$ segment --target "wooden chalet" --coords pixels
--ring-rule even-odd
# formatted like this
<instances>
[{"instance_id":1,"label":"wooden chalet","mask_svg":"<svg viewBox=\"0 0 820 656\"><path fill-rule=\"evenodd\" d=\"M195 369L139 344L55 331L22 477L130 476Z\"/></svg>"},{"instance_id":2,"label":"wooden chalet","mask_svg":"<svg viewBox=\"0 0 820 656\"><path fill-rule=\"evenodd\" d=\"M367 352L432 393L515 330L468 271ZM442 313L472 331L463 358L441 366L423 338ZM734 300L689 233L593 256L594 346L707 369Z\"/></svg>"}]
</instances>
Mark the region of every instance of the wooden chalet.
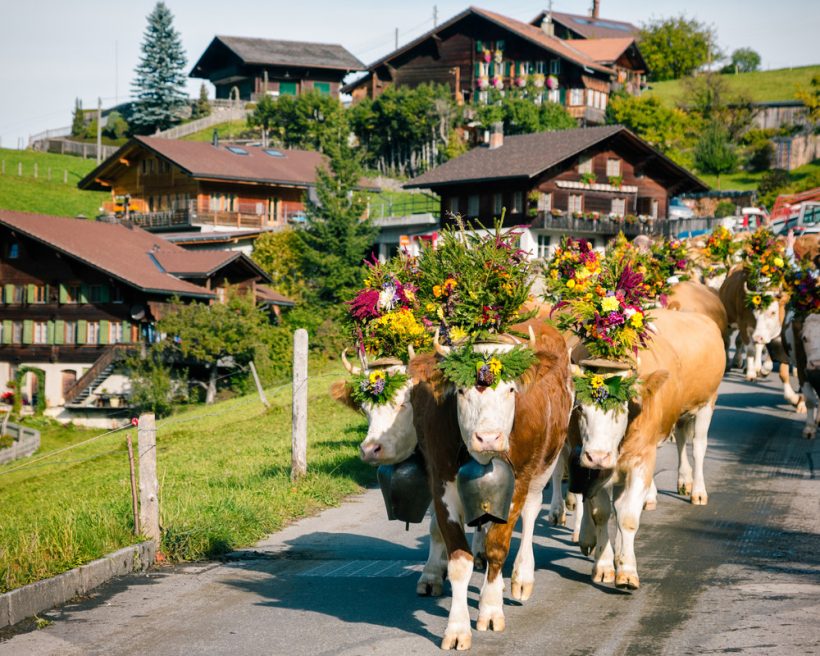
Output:
<instances>
[{"instance_id":1,"label":"wooden chalet","mask_svg":"<svg viewBox=\"0 0 820 656\"><path fill-rule=\"evenodd\" d=\"M541 26L545 20L553 25L552 30L556 37L565 40L605 39L613 38L638 37L640 29L632 23L600 17L600 0L593 0L590 16L543 10L531 21L532 25Z\"/></svg>"},{"instance_id":2,"label":"wooden chalet","mask_svg":"<svg viewBox=\"0 0 820 656\"><path fill-rule=\"evenodd\" d=\"M148 137L135 137L97 167L77 184L80 189L109 191L112 199L102 207L104 214L127 219L149 230L181 230L199 227L251 230L281 228L304 219L305 196L316 184L316 168L327 161L319 152L252 146L236 146Z\"/></svg>"},{"instance_id":3,"label":"wooden chalet","mask_svg":"<svg viewBox=\"0 0 820 656\"><path fill-rule=\"evenodd\" d=\"M670 199L680 194L708 190L704 183L622 126L605 126L504 137L497 125L488 147L476 148L410 181L404 187L429 189L440 195L442 223L446 225L455 214L489 225L504 213L506 226L522 226L525 236L522 247L539 257L545 257L563 233L584 236L601 246L621 229L628 233L656 230L666 220Z\"/></svg>"},{"instance_id":4,"label":"wooden chalet","mask_svg":"<svg viewBox=\"0 0 820 656\"><path fill-rule=\"evenodd\" d=\"M0 210L0 389L4 389L23 367L44 373L45 390L39 389L32 375L19 392L32 404L36 396L44 393L48 412L67 418L95 418L108 426L111 408L127 403L128 380L117 371L117 363L125 353L156 340L155 323L162 316L171 298L210 303L222 300L229 284L254 295L261 304L278 309L294 303L265 286L271 278L243 253L219 251L189 251L130 224L66 218Z\"/></svg>"},{"instance_id":5,"label":"wooden chalet","mask_svg":"<svg viewBox=\"0 0 820 656\"><path fill-rule=\"evenodd\" d=\"M276 97L286 95L299 95L311 91L338 97L342 80L350 72L363 70L365 65L341 45L227 36L215 36L192 69L189 77L207 79L214 85L216 99L228 99L255 100L266 94Z\"/></svg>"},{"instance_id":6,"label":"wooden chalet","mask_svg":"<svg viewBox=\"0 0 820 656\"><path fill-rule=\"evenodd\" d=\"M415 86L422 83L449 84L457 100L469 103L487 102L492 88L507 94L512 90L526 91L537 102L551 101L561 104L582 124L601 124L613 85L637 80L626 88L636 92L646 67L632 38L620 34L618 39L588 39L580 49L575 42L557 37L550 22L539 25L529 24L484 9L470 7L439 26L373 63L363 77L345 86L343 92L352 94L354 101L366 97L374 98L391 85Z\"/></svg>"}]
</instances>

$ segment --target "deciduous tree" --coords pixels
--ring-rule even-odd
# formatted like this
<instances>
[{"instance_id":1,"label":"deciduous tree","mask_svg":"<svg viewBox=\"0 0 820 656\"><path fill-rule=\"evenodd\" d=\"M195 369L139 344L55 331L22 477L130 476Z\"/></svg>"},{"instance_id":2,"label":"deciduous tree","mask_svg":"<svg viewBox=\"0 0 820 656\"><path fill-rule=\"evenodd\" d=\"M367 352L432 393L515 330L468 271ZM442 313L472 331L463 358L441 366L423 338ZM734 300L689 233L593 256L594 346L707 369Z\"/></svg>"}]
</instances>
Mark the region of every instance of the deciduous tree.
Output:
<instances>
[{"instance_id":1,"label":"deciduous tree","mask_svg":"<svg viewBox=\"0 0 820 656\"><path fill-rule=\"evenodd\" d=\"M691 74L710 62L720 59L721 54L717 45L717 38L713 28L694 19L689 19L684 14L680 16L653 20L643 25L640 34L640 50L647 64L650 79L654 81L677 79Z\"/></svg>"},{"instance_id":2,"label":"deciduous tree","mask_svg":"<svg viewBox=\"0 0 820 656\"><path fill-rule=\"evenodd\" d=\"M696 168L701 172L717 176L717 188L720 189L720 175L734 171L737 165L737 154L734 146L730 140L728 130L721 124L714 122L707 126L696 146L694 155Z\"/></svg>"},{"instance_id":3,"label":"deciduous tree","mask_svg":"<svg viewBox=\"0 0 820 656\"><path fill-rule=\"evenodd\" d=\"M734 73L743 73L756 71L760 69L761 58L759 54L754 50L750 48L740 48L733 51L731 55L730 62L721 69L721 73L727 74Z\"/></svg>"}]
</instances>

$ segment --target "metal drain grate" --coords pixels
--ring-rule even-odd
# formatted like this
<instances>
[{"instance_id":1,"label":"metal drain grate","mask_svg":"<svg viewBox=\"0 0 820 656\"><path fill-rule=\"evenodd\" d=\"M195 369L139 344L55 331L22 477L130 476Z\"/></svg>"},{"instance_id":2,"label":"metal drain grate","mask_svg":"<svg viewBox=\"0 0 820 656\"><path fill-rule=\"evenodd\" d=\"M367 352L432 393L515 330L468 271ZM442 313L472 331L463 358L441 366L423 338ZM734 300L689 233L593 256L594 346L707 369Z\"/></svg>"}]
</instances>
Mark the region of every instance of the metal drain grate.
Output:
<instances>
[{"instance_id":1,"label":"metal drain grate","mask_svg":"<svg viewBox=\"0 0 820 656\"><path fill-rule=\"evenodd\" d=\"M300 577L347 578L374 578L378 577L395 578L410 576L421 572L424 565L416 561L394 560L356 560L350 561L328 560L326 561L316 561L316 565L295 574Z\"/></svg>"}]
</instances>

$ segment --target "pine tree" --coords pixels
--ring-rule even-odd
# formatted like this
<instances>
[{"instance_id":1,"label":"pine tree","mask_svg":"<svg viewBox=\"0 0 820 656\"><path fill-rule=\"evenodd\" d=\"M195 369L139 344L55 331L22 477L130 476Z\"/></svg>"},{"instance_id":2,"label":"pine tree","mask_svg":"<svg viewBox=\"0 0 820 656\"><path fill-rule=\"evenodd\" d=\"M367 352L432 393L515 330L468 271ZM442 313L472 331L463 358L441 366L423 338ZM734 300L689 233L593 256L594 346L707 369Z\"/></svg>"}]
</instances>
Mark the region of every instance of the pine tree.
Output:
<instances>
[{"instance_id":1,"label":"pine tree","mask_svg":"<svg viewBox=\"0 0 820 656\"><path fill-rule=\"evenodd\" d=\"M140 61L135 71L136 78L132 86L136 99L135 108L130 122L135 134L147 134L170 127L179 120L178 111L187 101L185 89L186 76L184 70L186 59L179 33L173 28L173 16L164 2L158 2L148 17L148 23L141 46L142 52Z\"/></svg>"},{"instance_id":2,"label":"pine tree","mask_svg":"<svg viewBox=\"0 0 820 656\"><path fill-rule=\"evenodd\" d=\"M336 143L328 146L329 168L318 166L316 187L317 203L308 200L306 228L297 231L303 276L310 286L308 294L313 302L321 304L336 304L341 302L362 284L362 263L377 233L370 220L363 219L367 204L366 195L357 190L361 169L357 159L343 137Z\"/></svg>"},{"instance_id":3,"label":"pine tree","mask_svg":"<svg viewBox=\"0 0 820 656\"><path fill-rule=\"evenodd\" d=\"M84 114L80 98L76 98L71 127L71 135L76 137L84 136L85 130L85 125Z\"/></svg>"},{"instance_id":4,"label":"pine tree","mask_svg":"<svg viewBox=\"0 0 820 656\"><path fill-rule=\"evenodd\" d=\"M208 97L208 91L204 82L201 85L198 99L193 107L192 116L193 119L197 119L206 117L210 115L211 109Z\"/></svg>"}]
</instances>

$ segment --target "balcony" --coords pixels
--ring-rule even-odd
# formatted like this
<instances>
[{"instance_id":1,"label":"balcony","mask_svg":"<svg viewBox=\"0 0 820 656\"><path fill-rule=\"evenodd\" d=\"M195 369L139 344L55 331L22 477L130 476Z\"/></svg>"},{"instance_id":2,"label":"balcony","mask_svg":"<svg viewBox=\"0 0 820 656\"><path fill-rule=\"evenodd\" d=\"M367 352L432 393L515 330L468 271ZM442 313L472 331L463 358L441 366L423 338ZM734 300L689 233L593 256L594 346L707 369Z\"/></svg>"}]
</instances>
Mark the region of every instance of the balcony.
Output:
<instances>
[{"instance_id":1,"label":"balcony","mask_svg":"<svg viewBox=\"0 0 820 656\"><path fill-rule=\"evenodd\" d=\"M548 212L539 212L530 224L531 228L539 230L554 230L570 234L585 233L616 236L621 231L629 238L642 234L667 237L686 237L710 232L717 226L722 224L722 219L711 217L684 219L659 219L651 220L647 217L636 217L630 214L628 218L619 218L613 219L603 215L596 219L582 217L576 218L565 214L554 216Z\"/></svg>"}]
</instances>

